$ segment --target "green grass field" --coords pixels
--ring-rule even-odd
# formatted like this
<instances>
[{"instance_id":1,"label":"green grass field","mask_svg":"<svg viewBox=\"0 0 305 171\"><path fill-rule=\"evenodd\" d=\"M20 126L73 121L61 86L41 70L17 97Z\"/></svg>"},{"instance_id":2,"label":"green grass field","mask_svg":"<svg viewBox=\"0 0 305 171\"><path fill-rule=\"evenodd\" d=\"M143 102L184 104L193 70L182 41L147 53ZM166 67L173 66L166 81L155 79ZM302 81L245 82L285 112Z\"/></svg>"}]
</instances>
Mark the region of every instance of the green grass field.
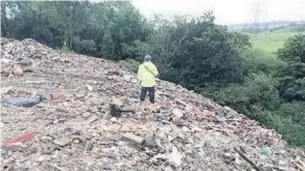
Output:
<instances>
[{"instance_id":1,"label":"green grass field","mask_svg":"<svg viewBox=\"0 0 305 171\"><path fill-rule=\"evenodd\" d=\"M275 58L275 52L284 45L285 41L286 40L290 37L291 37L299 33L305 33L305 32L298 32L283 30L278 30L276 31L268 31L262 32L258 34L253 35L255 34L250 35L251 39L250 40L254 49L258 50L265 55L264 56L264 57L269 58Z\"/></svg>"}]
</instances>

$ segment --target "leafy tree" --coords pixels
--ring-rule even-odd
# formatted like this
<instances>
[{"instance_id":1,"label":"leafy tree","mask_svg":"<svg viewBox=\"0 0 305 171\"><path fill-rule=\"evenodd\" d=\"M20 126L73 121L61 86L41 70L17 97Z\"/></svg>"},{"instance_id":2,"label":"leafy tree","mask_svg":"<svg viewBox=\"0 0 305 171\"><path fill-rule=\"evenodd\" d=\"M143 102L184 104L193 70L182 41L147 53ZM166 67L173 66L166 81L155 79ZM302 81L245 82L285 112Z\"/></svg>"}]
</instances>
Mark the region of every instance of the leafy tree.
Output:
<instances>
[{"instance_id":1,"label":"leafy tree","mask_svg":"<svg viewBox=\"0 0 305 171\"><path fill-rule=\"evenodd\" d=\"M152 47L154 55L158 57L157 62L161 67L161 73L164 79L179 83L192 89L197 89L197 90L210 84L224 85L231 82L241 82L243 79L243 73L242 60L239 56L239 49L249 44L248 39L236 33L232 33L228 32L226 27L220 26L214 24L214 18L210 12L205 15L195 19L190 20L186 17L177 17L171 22L167 22L157 17L157 25L154 34L151 36L148 44Z\"/></svg>"},{"instance_id":2,"label":"leafy tree","mask_svg":"<svg viewBox=\"0 0 305 171\"><path fill-rule=\"evenodd\" d=\"M292 123L296 123L305 126L305 109L304 111L305 106L305 102L298 101L294 101L290 103L284 103L279 109L276 113L278 115L287 118L291 119L294 122Z\"/></svg>"},{"instance_id":3,"label":"leafy tree","mask_svg":"<svg viewBox=\"0 0 305 171\"><path fill-rule=\"evenodd\" d=\"M2 32L2 36L10 37L19 39L32 38L40 42L48 45L54 48L59 47L73 50L79 53L98 56L102 56L106 58L117 60L131 58L135 55L133 51L134 45L145 40L149 33L149 31L144 20L138 11L134 8L130 2L101 2L95 3L75 1L69 1L65 2L59 1L44 1L42 2L1 2L2 13L1 18L3 22Z\"/></svg>"},{"instance_id":4,"label":"leafy tree","mask_svg":"<svg viewBox=\"0 0 305 171\"><path fill-rule=\"evenodd\" d=\"M287 40L283 48L278 51L277 55L279 59L285 62L281 67L280 66L276 75L280 80L281 84L280 89L280 93L282 97L290 101L295 99L296 100L300 100L305 101L305 35L299 34Z\"/></svg>"},{"instance_id":5,"label":"leafy tree","mask_svg":"<svg viewBox=\"0 0 305 171\"><path fill-rule=\"evenodd\" d=\"M1 36L5 36L8 37L13 36L13 28L12 26L13 22L12 18L13 18L15 13L17 12L18 6L18 2L10 1L1 1Z\"/></svg>"},{"instance_id":6,"label":"leafy tree","mask_svg":"<svg viewBox=\"0 0 305 171\"><path fill-rule=\"evenodd\" d=\"M138 10L135 9L130 2L116 2L113 6L108 6L107 10L110 10L107 14L108 21L103 39L103 52L104 56L117 60L132 58L134 54L125 53L122 49L127 49L134 44L134 41L144 41L148 34L148 30L145 28L145 24L143 19Z\"/></svg>"},{"instance_id":7,"label":"leafy tree","mask_svg":"<svg viewBox=\"0 0 305 171\"><path fill-rule=\"evenodd\" d=\"M248 77L243 85L234 84L225 88L221 89L214 93L214 98L218 99L220 103L232 106L239 111L247 114L251 117L257 119L252 113L258 109L265 109L273 111L279 108L281 103L280 102L278 95L277 87L278 83L275 79L264 74L253 74Z\"/></svg>"}]
</instances>

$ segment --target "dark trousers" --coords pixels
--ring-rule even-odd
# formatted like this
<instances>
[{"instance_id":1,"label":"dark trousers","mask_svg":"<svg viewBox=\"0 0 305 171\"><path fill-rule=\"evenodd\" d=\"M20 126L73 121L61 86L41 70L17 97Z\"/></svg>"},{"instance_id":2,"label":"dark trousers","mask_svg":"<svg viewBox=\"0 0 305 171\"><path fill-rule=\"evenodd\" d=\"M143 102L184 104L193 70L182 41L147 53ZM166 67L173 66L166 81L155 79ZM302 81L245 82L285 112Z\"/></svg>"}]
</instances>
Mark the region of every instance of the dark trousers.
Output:
<instances>
[{"instance_id":1,"label":"dark trousers","mask_svg":"<svg viewBox=\"0 0 305 171\"><path fill-rule=\"evenodd\" d=\"M149 97L149 99L151 103L154 103L155 101L155 88L153 87L142 87L141 90L140 100L143 101L145 101L145 99L148 91Z\"/></svg>"}]
</instances>

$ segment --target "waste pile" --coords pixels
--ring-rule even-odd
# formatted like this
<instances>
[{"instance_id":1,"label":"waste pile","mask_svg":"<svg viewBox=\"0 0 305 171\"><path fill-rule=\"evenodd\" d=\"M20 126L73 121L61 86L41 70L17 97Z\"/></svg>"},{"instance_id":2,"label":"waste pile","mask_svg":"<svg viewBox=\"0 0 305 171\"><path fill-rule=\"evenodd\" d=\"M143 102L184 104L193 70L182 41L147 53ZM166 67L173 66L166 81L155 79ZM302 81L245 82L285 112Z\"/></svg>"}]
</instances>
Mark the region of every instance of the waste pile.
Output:
<instances>
[{"instance_id":1,"label":"waste pile","mask_svg":"<svg viewBox=\"0 0 305 171\"><path fill-rule=\"evenodd\" d=\"M143 111L139 108L139 94L140 86L135 75L114 62L72 53L60 53L31 39L26 39L22 41L1 38L1 166L1 170L36 170L77 171L81 170L148 171L222 171L259 170L263 171L288 170L304 170L305 157L304 150L289 147L274 130L265 128L254 121L226 106L221 106L206 98L175 84L160 80L156 89L156 102L158 106L158 113Z\"/></svg>"}]
</instances>

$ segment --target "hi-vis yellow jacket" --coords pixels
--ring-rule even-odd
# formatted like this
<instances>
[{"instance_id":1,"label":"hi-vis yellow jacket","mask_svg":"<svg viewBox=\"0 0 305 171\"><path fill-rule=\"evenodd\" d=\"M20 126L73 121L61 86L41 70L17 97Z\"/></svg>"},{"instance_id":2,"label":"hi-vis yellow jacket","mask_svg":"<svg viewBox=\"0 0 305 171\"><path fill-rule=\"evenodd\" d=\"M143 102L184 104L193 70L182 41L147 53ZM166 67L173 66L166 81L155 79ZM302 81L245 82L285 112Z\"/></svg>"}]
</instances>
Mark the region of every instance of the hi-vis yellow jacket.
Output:
<instances>
[{"instance_id":1,"label":"hi-vis yellow jacket","mask_svg":"<svg viewBox=\"0 0 305 171\"><path fill-rule=\"evenodd\" d=\"M139 66L138 71L138 79L141 83L141 86L144 87L154 87L156 84L156 78L158 75L159 74L157 69L155 65L151 62L145 62Z\"/></svg>"}]
</instances>

